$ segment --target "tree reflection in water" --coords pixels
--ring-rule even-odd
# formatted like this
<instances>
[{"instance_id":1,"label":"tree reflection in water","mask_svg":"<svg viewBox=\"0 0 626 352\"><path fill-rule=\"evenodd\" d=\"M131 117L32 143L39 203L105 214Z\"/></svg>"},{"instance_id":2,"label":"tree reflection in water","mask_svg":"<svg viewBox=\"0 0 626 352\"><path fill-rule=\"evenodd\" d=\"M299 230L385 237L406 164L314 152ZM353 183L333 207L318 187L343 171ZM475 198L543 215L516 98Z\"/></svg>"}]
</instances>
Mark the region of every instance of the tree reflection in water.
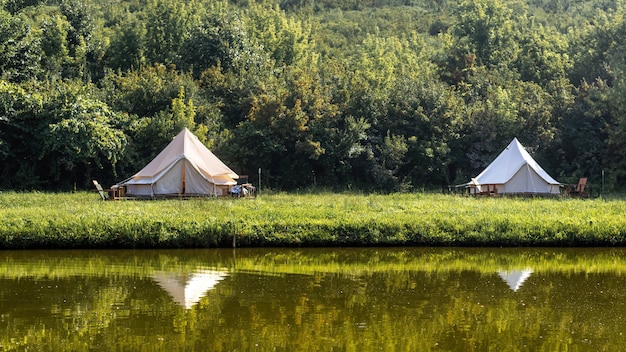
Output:
<instances>
[{"instance_id":1,"label":"tree reflection in water","mask_svg":"<svg viewBox=\"0 0 626 352\"><path fill-rule=\"evenodd\" d=\"M626 253L620 249L506 249L419 248L346 248L342 249L267 249L151 251L36 251L0 252L0 350L223 350L357 350L456 351L479 350L615 350L626 343L622 329L626 315Z\"/></svg>"}]
</instances>

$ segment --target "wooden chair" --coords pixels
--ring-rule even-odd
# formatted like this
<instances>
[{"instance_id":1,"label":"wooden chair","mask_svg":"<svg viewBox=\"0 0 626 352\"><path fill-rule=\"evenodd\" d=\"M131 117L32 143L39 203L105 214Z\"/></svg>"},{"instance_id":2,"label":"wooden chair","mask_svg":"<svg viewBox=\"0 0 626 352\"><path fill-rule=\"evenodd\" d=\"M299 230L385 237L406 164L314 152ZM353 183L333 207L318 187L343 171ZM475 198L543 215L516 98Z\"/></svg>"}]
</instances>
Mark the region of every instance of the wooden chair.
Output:
<instances>
[{"instance_id":1,"label":"wooden chair","mask_svg":"<svg viewBox=\"0 0 626 352\"><path fill-rule=\"evenodd\" d=\"M101 197L103 201L106 200L111 199L108 192L110 190L104 190L102 186L98 183L98 181L94 179L92 181Z\"/></svg>"},{"instance_id":2,"label":"wooden chair","mask_svg":"<svg viewBox=\"0 0 626 352\"><path fill-rule=\"evenodd\" d=\"M585 198L589 196L588 190L589 186L587 184L587 178L580 178L578 183L576 184L571 184L567 186L567 194L570 196L577 197L581 197Z\"/></svg>"}]
</instances>

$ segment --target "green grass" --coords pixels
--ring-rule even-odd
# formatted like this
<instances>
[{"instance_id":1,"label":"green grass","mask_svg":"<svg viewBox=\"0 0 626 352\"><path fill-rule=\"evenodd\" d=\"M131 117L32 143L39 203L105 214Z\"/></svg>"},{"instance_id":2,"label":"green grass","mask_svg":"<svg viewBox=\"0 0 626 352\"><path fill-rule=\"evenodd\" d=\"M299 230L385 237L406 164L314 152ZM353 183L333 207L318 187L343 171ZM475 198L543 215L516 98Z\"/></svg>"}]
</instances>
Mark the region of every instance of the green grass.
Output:
<instances>
[{"instance_id":1,"label":"green grass","mask_svg":"<svg viewBox=\"0 0 626 352\"><path fill-rule=\"evenodd\" d=\"M478 198L419 193L383 195L345 194L282 194L264 195L255 199L208 199L102 202L96 193L57 194L2 192L0 200L0 248L9 249L42 248L181 248L232 247L234 236L239 247L296 246L549 246L623 246L626 242L626 201L619 199L612 200L594 199Z\"/></svg>"}]
</instances>

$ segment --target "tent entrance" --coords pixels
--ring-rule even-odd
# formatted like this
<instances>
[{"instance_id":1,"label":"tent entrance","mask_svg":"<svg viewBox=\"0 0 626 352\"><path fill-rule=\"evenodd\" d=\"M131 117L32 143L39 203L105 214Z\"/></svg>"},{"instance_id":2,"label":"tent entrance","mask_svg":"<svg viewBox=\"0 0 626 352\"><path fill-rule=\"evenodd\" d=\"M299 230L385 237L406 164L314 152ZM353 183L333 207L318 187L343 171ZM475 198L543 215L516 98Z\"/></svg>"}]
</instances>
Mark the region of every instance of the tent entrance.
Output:
<instances>
[{"instance_id":1,"label":"tent entrance","mask_svg":"<svg viewBox=\"0 0 626 352\"><path fill-rule=\"evenodd\" d=\"M182 190L181 194L186 194L186 164L187 163L183 162L181 168L181 185Z\"/></svg>"}]
</instances>

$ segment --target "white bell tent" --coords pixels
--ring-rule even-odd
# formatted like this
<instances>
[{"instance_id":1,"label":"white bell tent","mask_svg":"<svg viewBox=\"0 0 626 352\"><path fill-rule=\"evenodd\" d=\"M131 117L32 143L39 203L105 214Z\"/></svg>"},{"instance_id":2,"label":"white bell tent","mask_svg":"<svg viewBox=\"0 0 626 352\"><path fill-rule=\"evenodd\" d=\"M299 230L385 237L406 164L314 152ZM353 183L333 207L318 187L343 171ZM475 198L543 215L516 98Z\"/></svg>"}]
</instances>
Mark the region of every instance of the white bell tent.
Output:
<instances>
[{"instance_id":1,"label":"white bell tent","mask_svg":"<svg viewBox=\"0 0 626 352\"><path fill-rule=\"evenodd\" d=\"M561 184L550 176L529 154L515 137L506 148L499 154L497 158L478 175L465 185L471 188L472 193L478 193L517 194L546 195L559 195Z\"/></svg>"},{"instance_id":2,"label":"white bell tent","mask_svg":"<svg viewBox=\"0 0 626 352\"><path fill-rule=\"evenodd\" d=\"M197 137L185 127L156 157L139 172L127 180L120 183L117 187L125 186L125 194L129 196L144 197L167 196L177 195L200 196L210 195L219 196L227 195L231 187L235 185L238 175L227 166L199 141Z\"/></svg>"}]
</instances>

